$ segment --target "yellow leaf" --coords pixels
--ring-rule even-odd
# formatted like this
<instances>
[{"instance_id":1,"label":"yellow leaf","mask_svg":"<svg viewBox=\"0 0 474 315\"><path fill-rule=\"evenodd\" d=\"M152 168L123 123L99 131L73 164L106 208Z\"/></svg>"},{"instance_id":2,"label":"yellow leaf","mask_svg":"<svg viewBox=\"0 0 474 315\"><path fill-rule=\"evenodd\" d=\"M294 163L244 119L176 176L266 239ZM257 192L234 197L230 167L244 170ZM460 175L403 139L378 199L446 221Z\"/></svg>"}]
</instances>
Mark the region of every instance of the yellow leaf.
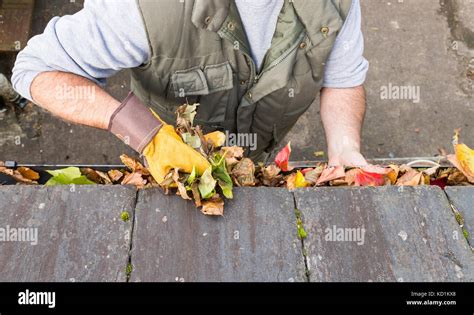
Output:
<instances>
[{"instance_id":1,"label":"yellow leaf","mask_svg":"<svg viewBox=\"0 0 474 315\"><path fill-rule=\"evenodd\" d=\"M288 176L287 181L287 187L289 190L293 190L297 188L304 188L310 186L310 183L307 182L304 176L301 172L302 171L297 171L297 173L294 173Z\"/></svg>"},{"instance_id":2,"label":"yellow leaf","mask_svg":"<svg viewBox=\"0 0 474 315\"><path fill-rule=\"evenodd\" d=\"M391 170L387 175L390 180L391 184L394 185L397 181L400 170L400 168L396 165L392 165L394 164L390 165L389 166Z\"/></svg>"},{"instance_id":3,"label":"yellow leaf","mask_svg":"<svg viewBox=\"0 0 474 315\"><path fill-rule=\"evenodd\" d=\"M219 131L216 131L205 135L204 138L205 136L206 141L211 142L216 148L224 145L226 141L226 135L223 133Z\"/></svg>"},{"instance_id":4,"label":"yellow leaf","mask_svg":"<svg viewBox=\"0 0 474 315\"><path fill-rule=\"evenodd\" d=\"M295 187L297 188L301 188L308 187L309 185L301 171L297 171L295 181Z\"/></svg>"},{"instance_id":5,"label":"yellow leaf","mask_svg":"<svg viewBox=\"0 0 474 315\"><path fill-rule=\"evenodd\" d=\"M462 143L459 143L459 130L456 130L453 138L453 142L455 153L455 155L449 155L448 160L466 176L470 183L474 183L474 151L466 145Z\"/></svg>"}]
</instances>

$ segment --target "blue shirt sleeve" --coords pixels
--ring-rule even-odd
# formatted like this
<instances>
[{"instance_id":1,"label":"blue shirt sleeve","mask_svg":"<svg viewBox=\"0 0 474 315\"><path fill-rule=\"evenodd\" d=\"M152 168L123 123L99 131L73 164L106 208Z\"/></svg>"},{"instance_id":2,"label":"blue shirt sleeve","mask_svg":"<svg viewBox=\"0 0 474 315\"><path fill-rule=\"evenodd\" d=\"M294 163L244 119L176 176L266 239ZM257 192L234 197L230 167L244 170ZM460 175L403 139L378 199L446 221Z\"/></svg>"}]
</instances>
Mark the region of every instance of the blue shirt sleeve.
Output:
<instances>
[{"instance_id":1,"label":"blue shirt sleeve","mask_svg":"<svg viewBox=\"0 0 474 315\"><path fill-rule=\"evenodd\" d=\"M121 0L117 1L103 0L86 0L83 9L74 15L53 18L48 24L43 34L33 37L23 51L19 53L13 71L12 82L15 89L23 96L31 100L30 87L33 80L40 72L59 71L73 73L89 79L103 86L107 78L112 76L123 69L134 68L147 62L151 55L148 41L142 17L135 0Z\"/></svg>"},{"instance_id":2,"label":"blue shirt sleeve","mask_svg":"<svg viewBox=\"0 0 474 315\"><path fill-rule=\"evenodd\" d=\"M362 85L365 81L369 66L368 61L363 57L364 49L364 40L361 28L361 9L359 0L353 0L352 6L344 24L336 39L333 49L326 64L323 87L332 88L350 88Z\"/></svg>"}]
</instances>

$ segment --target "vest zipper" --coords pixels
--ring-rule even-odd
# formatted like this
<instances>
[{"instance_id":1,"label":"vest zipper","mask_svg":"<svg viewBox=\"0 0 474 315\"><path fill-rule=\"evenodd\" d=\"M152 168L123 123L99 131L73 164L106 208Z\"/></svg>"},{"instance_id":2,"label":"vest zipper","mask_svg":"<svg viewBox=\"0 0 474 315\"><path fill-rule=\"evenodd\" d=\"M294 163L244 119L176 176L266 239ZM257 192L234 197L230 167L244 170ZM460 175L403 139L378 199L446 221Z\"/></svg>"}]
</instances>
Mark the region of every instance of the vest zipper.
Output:
<instances>
[{"instance_id":1,"label":"vest zipper","mask_svg":"<svg viewBox=\"0 0 474 315\"><path fill-rule=\"evenodd\" d=\"M256 84L264 73L268 71L273 68L279 64L290 54L299 46L301 41L304 37L306 32L302 32L298 38L295 44L292 46L285 52L268 66L268 67L263 69L261 73L255 76L254 83Z\"/></svg>"}]
</instances>

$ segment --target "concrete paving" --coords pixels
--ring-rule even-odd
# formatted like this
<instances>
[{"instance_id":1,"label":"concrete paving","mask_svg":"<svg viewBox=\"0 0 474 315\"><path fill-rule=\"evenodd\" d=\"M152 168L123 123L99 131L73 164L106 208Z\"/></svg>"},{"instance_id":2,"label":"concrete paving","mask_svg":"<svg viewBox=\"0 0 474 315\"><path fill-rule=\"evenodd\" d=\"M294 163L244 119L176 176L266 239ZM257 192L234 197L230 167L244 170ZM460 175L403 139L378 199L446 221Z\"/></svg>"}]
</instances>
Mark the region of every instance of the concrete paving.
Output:
<instances>
[{"instance_id":1,"label":"concrete paving","mask_svg":"<svg viewBox=\"0 0 474 315\"><path fill-rule=\"evenodd\" d=\"M444 192L438 187L393 187L308 189L295 192L296 204L301 213L308 236L304 241L310 281L314 282L337 281L375 282L380 281L401 282L450 281L474 281L474 257L460 227L456 221Z\"/></svg>"},{"instance_id":2,"label":"concrete paving","mask_svg":"<svg viewBox=\"0 0 474 315\"><path fill-rule=\"evenodd\" d=\"M197 210L192 202L187 202L176 196L165 196L158 190L141 191L137 205L131 257L133 265L131 281L196 282L218 281L231 282L253 281L262 282L297 282L306 281L304 262L301 243L298 237L294 212L294 201L291 192L281 189L256 188L252 189L238 188L235 192L235 200L227 202L224 218L206 217Z\"/></svg>"},{"instance_id":3,"label":"concrete paving","mask_svg":"<svg viewBox=\"0 0 474 315\"><path fill-rule=\"evenodd\" d=\"M127 211L132 219L136 193L135 189L130 187L84 186L49 187L0 186L0 215L2 219L0 226L0 282L43 282L47 281L68 282L82 281L123 282L127 280L126 267L128 262L132 227L132 220L126 222L122 221L122 213Z\"/></svg>"},{"instance_id":4,"label":"concrete paving","mask_svg":"<svg viewBox=\"0 0 474 315\"><path fill-rule=\"evenodd\" d=\"M459 213L456 218L463 227L463 232L464 236L468 239L470 246L474 248L474 187L447 187L446 192L454 209L452 210L460 212Z\"/></svg>"},{"instance_id":5,"label":"concrete paving","mask_svg":"<svg viewBox=\"0 0 474 315\"><path fill-rule=\"evenodd\" d=\"M363 22L366 44L366 57L372 63L366 86L368 94L368 110L363 136L363 153L368 157L393 157L430 156L436 154L440 147L451 149L450 141L455 128L461 127L463 137L468 144L474 134L474 124L470 123L474 116L474 29L473 24L474 2L467 0L440 1L436 0L416 0L394 1L372 0L362 2ZM128 150L121 142L108 134L88 128L68 125L34 107L24 112L10 112L0 117L0 160L10 159L35 163L117 163L119 155ZM324 134L319 117L319 107L316 102L287 138L293 142L294 158L298 160L314 160L313 151L325 150ZM34 33L41 32L49 19L55 15L70 14L80 9L83 1L37 1L33 25ZM392 97L384 100L380 90L388 87L395 88L415 87L420 89L420 102ZM128 90L128 74L124 72L110 80L108 90L117 98L123 98ZM13 59L11 56L2 56L0 64L1 70L7 73Z\"/></svg>"}]
</instances>

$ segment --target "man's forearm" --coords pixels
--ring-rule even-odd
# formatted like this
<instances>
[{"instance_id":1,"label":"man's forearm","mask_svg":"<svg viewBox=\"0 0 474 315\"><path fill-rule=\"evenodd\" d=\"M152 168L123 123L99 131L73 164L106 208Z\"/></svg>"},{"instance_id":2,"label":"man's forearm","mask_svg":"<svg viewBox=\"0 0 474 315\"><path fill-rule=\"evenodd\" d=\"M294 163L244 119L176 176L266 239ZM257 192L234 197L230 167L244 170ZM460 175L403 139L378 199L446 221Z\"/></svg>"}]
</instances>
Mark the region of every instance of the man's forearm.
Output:
<instances>
[{"instance_id":1,"label":"man's forearm","mask_svg":"<svg viewBox=\"0 0 474 315\"><path fill-rule=\"evenodd\" d=\"M47 110L53 114L69 122L103 129L107 129L111 117L115 110L120 106L120 102L115 99L93 82L83 77L74 74L61 72L45 72L38 75L33 81L30 88L32 97L36 104Z\"/></svg>"},{"instance_id":2,"label":"man's forearm","mask_svg":"<svg viewBox=\"0 0 474 315\"><path fill-rule=\"evenodd\" d=\"M344 89L324 88L321 92L321 116L325 130L328 147L328 153L329 159L337 164L352 165L356 166L366 164L365 160L360 154L360 147L361 131L365 114L365 90L363 86Z\"/></svg>"}]
</instances>

